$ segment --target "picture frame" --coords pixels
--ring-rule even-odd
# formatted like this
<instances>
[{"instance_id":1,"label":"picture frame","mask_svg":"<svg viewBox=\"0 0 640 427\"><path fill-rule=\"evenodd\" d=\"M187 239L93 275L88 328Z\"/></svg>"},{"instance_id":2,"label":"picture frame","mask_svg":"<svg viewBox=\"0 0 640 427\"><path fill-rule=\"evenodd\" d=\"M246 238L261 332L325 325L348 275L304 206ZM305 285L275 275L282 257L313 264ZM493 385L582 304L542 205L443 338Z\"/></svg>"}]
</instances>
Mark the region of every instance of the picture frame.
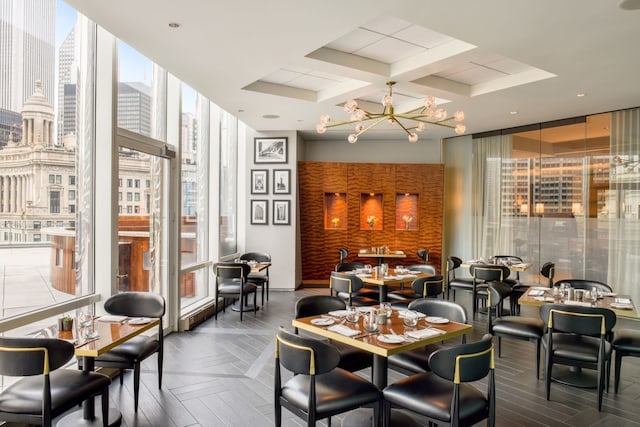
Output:
<instances>
[{"instance_id":1,"label":"picture frame","mask_svg":"<svg viewBox=\"0 0 640 427\"><path fill-rule=\"evenodd\" d=\"M251 225L268 225L268 200L251 200Z\"/></svg>"},{"instance_id":2,"label":"picture frame","mask_svg":"<svg viewBox=\"0 0 640 427\"><path fill-rule=\"evenodd\" d=\"M263 137L259 138L257 136L254 140L254 164L267 164L288 163L288 137Z\"/></svg>"},{"instance_id":3,"label":"picture frame","mask_svg":"<svg viewBox=\"0 0 640 427\"><path fill-rule=\"evenodd\" d=\"M291 189L290 185L291 177L291 169L273 169L273 194L291 194Z\"/></svg>"},{"instance_id":4,"label":"picture frame","mask_svg":"<svg viewBox=\"0 0 640 427\"><path fill-rule=\"evenodd\" d=\"M273 212L272 225L290 225L290 214L291 204L290 200L273 200Z\"/></svg>"},{"instance_id":5,"label":"picture frame","mask_svg":"<svg viewBox=\"0 0 640 427\"><path fill-rule=\"evenodd\" d=\"M268 194L269 189L268 182L269 174L267 169L252 169L251 172L251 194Z\"/></svg>"}]
</instances>

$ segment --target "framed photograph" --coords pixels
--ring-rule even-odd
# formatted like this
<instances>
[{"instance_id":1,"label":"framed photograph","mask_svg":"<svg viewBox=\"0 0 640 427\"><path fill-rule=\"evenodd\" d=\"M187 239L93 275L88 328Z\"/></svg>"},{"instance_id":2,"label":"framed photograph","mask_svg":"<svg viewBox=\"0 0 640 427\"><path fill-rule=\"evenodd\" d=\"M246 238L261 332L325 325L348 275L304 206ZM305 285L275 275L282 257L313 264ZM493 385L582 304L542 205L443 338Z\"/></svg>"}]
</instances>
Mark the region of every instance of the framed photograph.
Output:
<instances>
[{"instance_id":1,"label":"framed photograph","mask_svg":"<svg viewBox=\"0 0 640 427\"><path fill-rule=\"evenodd\" d=\"M290 200L273 200L273 219L272 221L273 225L290 225Z\"/></svg>"},{"instance_id":2,"label":"framed photograph","mask_svg":"<svg viewBox=\"0 0 640 427\"><path fill-rule=\"evenodd\" d=\"M268 225L268 200L251 200L251 224L256 225Z\"/></svg>"},{"instance_id":3,"label":"framed photograph","mask_svg":"<svg viewBox=\"0 0 640 427\"><path fill-rule=\"evenodd\" d=\"M291 194L290 182L291 176L291 170L287 169L285 170L281 169L273 170L273 194Z\"/></svg>"},{"instance_id":4,"label":"framed photograph","mask_svg":"<svg viewBox=\"0 0 640 427\"><path fill-rule=\"evenodd\" d=\"M287 163L288 159L288 138L284 137L272 137L268 138L254 138L254 163L258 164L279 163Z\"/></svg>"},{"instance_id":5,"label":"framed photograph","mask_svg":"<svg viewBox=\"0 0 640 427\"><path fill-rule=\"evenodd\" d=\"M251 194L268 194L268 170L264 169L265 170L251 170Z\"/></svg>"}]
</instances>

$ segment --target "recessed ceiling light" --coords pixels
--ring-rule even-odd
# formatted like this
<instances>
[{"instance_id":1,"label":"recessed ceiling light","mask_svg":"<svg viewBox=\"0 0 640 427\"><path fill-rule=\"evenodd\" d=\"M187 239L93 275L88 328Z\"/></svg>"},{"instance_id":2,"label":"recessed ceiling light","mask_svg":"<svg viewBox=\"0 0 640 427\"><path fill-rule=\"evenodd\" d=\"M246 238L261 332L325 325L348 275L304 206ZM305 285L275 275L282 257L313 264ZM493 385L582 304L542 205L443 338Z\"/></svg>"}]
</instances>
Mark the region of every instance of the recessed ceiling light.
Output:
<instances>
[{"instance_id":1,"label":"recessed ceiling light","mask_svg":"<svg viewBox=\"0 0 640 427\"><path fill-rule=\"evenodd\" d=\"M242 113L246 110L243 109L238 109L237 112Z\"/></svg>"},{"instance_id":2,"label":"recessed ceiling light","mask_svg":"<svg viewBox=\"0 0 640 427\"><path fill-rule=\"evenodd\" d=\"M584 97L585 95L585 93L579 93L578 92L577 97Z\"/></svg>"},{"instance_id":3,"label":"recessed ceiling light","mask_svg":"<svg viewBox=\"0 0 640 427\"><path fill-rule=\"evenodd\" d=\"M167 25L171 28L179 28L180 26L180 24L176 22L171 22Z\"/></svg>"},{"instance_id":4,"label":"recessed ceiling light","mask_svg":"<svg viewBox=\"0 0 640 427\"><path fill-rule=\"evenodd\" d=\"M510 111L510 114L513 115L517 115L518 113L518 111Z\"/></svg>"},{"instance_id":5,"label":"recessed ceiling light","mask_svg":"<svg viewBox=\"0 0 640 427\"><path fill-rule=\"evenodd\" d=\"M261 116L266 119L275 119L280 118L280 116L275 114L268 114Z\"/></svg>"}]
</instances>

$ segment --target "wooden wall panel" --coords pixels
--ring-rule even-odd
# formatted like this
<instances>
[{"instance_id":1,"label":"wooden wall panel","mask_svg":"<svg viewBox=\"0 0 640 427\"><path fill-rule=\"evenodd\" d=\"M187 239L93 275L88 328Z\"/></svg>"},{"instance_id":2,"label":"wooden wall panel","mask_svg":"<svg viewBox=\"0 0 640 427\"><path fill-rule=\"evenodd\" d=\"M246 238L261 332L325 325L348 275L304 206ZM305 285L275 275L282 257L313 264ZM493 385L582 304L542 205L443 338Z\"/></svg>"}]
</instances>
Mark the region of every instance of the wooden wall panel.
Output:
<instances>
[{"instance_id":1,"label":"wooden wall panel","mask_svg":"<svg viewBox=\"0 0 640 427\"><path fill-rule=\"evenodd\" d=\"M429 261L439 269L441 264L444 180L444 164L387 164L308 162L299 162L298 171L303 282L313 283L326 282L338 259L338 249L343 246L349 249L349 261L371 262L357 257L358 249L376 246L388 246L406 251L408 258L389 263L407 265L420 262L416 253L419 248L429 248ZM335 193L347 193L347 222L346 229L325 228L324 213L324 192ZM383 230L372 230L361 227L360 208L361 194L380 193L383 198ZM416 230L406 230L396 226L396 195L405 193L418 194L418 224Z\"/></svg>"}]
</instances>

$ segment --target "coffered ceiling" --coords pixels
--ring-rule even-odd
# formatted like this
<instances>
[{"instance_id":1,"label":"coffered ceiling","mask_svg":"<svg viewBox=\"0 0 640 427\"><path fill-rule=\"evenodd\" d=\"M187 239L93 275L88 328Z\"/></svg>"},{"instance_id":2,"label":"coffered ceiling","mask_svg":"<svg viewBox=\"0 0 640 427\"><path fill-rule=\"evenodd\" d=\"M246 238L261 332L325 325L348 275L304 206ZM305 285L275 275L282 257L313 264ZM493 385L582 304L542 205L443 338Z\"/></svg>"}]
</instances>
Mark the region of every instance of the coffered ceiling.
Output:
<instances>
[{"instance_id":1,"label":"coffered ceiling","mask_svg":"<svg viewBox=\"0 0 640 427\"><path fill-rule=\"evenodd\" d=\"M417 107L426 95L434 95L449 113L464 109L467 134L619 109L640 105L640 55L635 45L640 38L640 0L626 0L621 8L618 1L576 0L526 2L509 0L430 2L411 0L392 2L358 0L313 2L296 0L258 1L178 0L68 0L71 5L258 131L299 130L305 140L346 138L349 129L328 131L320 136L314 129L323 112L338 120L347 119L341 104L352 98L372 111L381 112L380 100L387 92L386 81L395 81L394 102L397 112ZM406 136L386 125L363 134L358 144L370 139L406 140ZM419 140L434 140L455 135L451 129L429 125ZM168 26L173 22L180 24L178 28Z\"/></svg>"}]
</instances>

